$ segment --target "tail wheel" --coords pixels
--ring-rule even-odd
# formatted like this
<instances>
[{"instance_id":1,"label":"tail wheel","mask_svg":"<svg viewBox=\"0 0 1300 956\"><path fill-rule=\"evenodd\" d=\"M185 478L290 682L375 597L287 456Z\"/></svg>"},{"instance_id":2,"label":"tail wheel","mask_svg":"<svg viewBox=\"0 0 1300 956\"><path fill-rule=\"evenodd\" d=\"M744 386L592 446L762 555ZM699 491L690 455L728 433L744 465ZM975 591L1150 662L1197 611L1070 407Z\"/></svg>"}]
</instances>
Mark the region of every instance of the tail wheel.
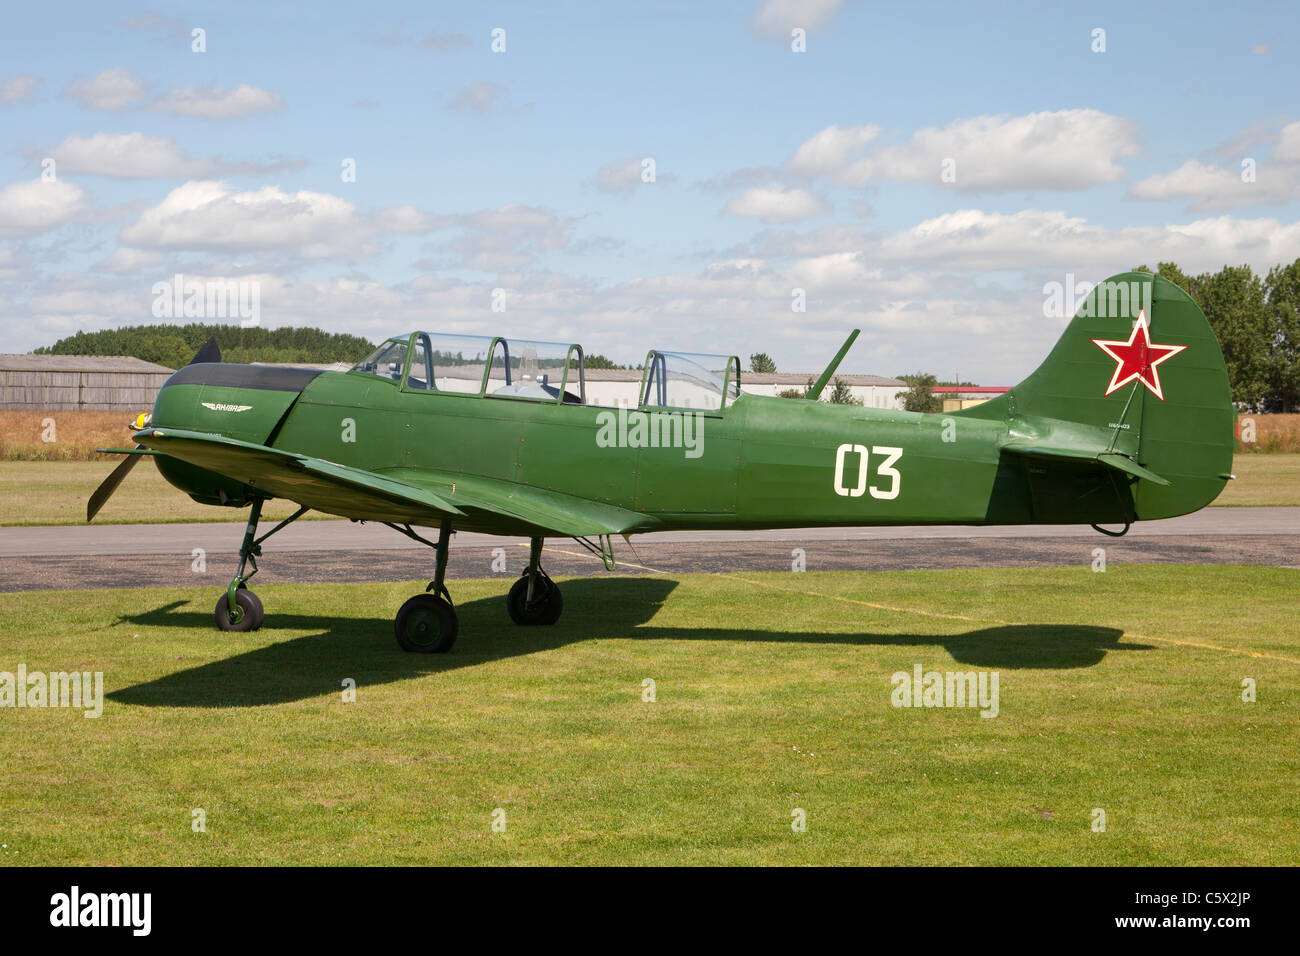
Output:
<instances>
[{"instance_id":1,"label":"tail wheel","mask_svg":"<svg viewBox=\"0 0 1300 956\"><path fill-rule=\"evenodd\" d=\"M395 633L397 641L404 651L417 653L445 653L452 647L458 634L458 618L452 605L443 598L428 594L420 594L408 600L399 611L395 619Z\"/></svg>"},{"instance_id":2,"label":"tail wheel","mask_svg":"<svg viewBox=\"0 0 1300 956\"><path fill-rule=\"evenodd\" d=\"M507 610L514 623L521 625L554 625L561 616L563 606L562 594L559 587L544 574L539 574L535 580L533 601L527 602L528 575L524 574L511 588L507 596Z\"/></svg>"},{"instance_id":3,"label":"tail wheel","mask_svg":"<svg viewBox=\"0 0 1300 956\"><path fill-rule=\"evenodd\" d=\"M242 586L236 592L235 598L238 611L232 616L227 595L223 593L217 603L214 614L217 627L225 632L245 632L254 631L260 628L264 619L264 609L261 601L253 592Z\"/></svg>"}]
</instances>

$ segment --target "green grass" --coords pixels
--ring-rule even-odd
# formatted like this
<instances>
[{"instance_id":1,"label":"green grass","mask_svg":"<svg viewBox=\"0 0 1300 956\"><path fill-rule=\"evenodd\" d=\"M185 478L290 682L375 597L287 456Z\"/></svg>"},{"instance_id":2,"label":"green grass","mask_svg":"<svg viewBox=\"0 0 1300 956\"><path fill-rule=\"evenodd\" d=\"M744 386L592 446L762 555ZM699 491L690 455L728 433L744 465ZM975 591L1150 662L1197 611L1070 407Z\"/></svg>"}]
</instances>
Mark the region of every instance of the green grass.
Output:
<instances>
[{"instance_id":1,"label":"green grass","mask_svg":"<svg viewBox=\"0 0 1300 956\"><path fill-rule=\"evenodd\" d=\"M1237 479L1229 482L1214 504L1225 506L1300 506L1300 453L1280 453L1235 455L1232 469Z\"/></svg>"},{"instance_id":2,"label":"green grass","mask_svg":"<svg viewBox=\"0 0 1300 956\"><path fill-rule=\"evenodd\" d=\"M84 522L88 497L116 466L114 461L16 461L0 463L0 526L57 525ZM166 483L150 461L136 467L96 519L97 524L246 521L245 511L200 505ZM1233 467L1239 479L1229 484L1215 505L1300 505L1300 454L1237 455ZM268 504L264 517L278 521L295 511L293 504L278 501ZM309 518L328 517L312 514Z\"/></svg>"},{"instance_id":3,"label":"green grass","mask_svg":"<svg viewBox=\"0 0 1300 956\"><path fill-rule=\"evenodd\" d=\"M66 525L85 523L88 498L118 464L121 458L110 461L0 461L0 526ZM142 461L132 471L96 518L95 524L166 523L230 521L246 522L247 510L201 505L166 482L151 461ZM273 501L266 506L263 518L279 520L293 513L297 506L287 502Z\"/></svg>"},{"instance_id":4,"label":"green grass","mask_svg":"<svg viewBox=\"0 0 1300 956\"><path fill-rule=\"evenodd\" d=\"M1297 864L1300 860L1299 640L1293 612L1300 571L1262 567L1116 566L1101 574L1079 568L917 572L706 575L565 580L565 616L555 628L514 628L505 617L503 580L454 581L462 637L448 656L403 655L392 640L391 614L419 585L272 585L259 590L268 608L267 627L251 635L220 634L210 627L214 588L0 595L0 670L103 670L110 699L100 720L69 710L0 710L0 862L22 864L177 864L572 863L595 864ZM974 710L892 708L890 674L921 664L928 670L997 670L1001 715L985 720ZM1257 680L1258 702L1240 701L1242 678ZM808 811L807 833L791 832L792 809ZM191 809L207 811L207 833L191 832ZM342 702L340 681L355 678L357 702ZM657 682L657 703L641 701L643 678ZM506 833L491 832L493 809L506 810ZM1096 807L1108 815L1106 833L1089 828Z\"/></svg>"}]
</instances>

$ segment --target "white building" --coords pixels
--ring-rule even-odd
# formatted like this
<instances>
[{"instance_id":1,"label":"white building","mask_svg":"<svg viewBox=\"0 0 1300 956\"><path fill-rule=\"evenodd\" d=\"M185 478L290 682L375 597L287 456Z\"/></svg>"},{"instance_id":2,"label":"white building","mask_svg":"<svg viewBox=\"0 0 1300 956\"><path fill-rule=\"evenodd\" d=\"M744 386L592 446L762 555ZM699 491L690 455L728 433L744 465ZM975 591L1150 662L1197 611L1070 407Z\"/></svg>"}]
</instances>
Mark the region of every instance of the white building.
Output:
<instances>
[{"instance_id":1,"label":"white building","mask_svg":"<svg viewBox=\"0 0 1300 956\"><path fill-rule=\"evenodd\" d=\"M615 407L622 405L633 407L637 404L642 375L640 370L589 370L585 373L588 404ZM878 376L845 374L836 376L848 385L854 397L861 399L866 407L902 409L903 394L909 389L906 383L896 379ZM741 370L741 390L754 395L774 396L783 391L805 389L810 379L815 380L820 373L754 373ZM828 385L823 395L823 401L827 398L832 386Z\"/></svg>"},{"instance_id":2,"label":"white building","mask_svg":"<svg viewBox=\"0 0 1300 956\"><path fill-rule=\"evenodd\" d=\"M637 407L643 374L641 370L629 369L604 370L586 369L585 374L587 404L608 407ZM909 389L906 383L894 378L866 375L845 374L835 376L848 385L854 398L861 398L865 407L903 409L903 394ZM815 380L820 373L755 373L741 370L741 390L754 395L774 396L783 391L806 389L810 379ZM345 363L329 365L299 363L297 367L309 367L329 371L345 371L352 366ZM823 402L827 399L832 386L828 385L822 396ZM569 389L576 392L571 381Z\"/></svg>"}]
</instances>

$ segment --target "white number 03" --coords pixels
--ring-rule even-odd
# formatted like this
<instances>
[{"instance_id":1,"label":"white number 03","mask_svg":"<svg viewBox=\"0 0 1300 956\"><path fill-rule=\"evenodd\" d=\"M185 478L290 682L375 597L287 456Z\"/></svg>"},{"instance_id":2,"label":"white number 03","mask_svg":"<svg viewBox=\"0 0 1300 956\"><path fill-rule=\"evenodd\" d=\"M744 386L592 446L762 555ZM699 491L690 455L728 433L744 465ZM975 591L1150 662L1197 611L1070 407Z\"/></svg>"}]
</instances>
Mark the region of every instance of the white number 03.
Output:
<instances>
[{"instance_id":1,"label":"white number 03","mask_svg":"<svg viewBox=\"0 0 1300 956\"><path fill-rule=\"evenodd\" d=\"M834 490L839 496L860 497L867 491L869 453L865 446L854 444L842 444L837 448L835 465ZM902 457L903 449L895 447L873 446L870 454L886 457L875 465L877 477L890 481L888 487L882 489L873 483L869 489L872 496L878 499L893 499L898 496L901 485L901 475L893 466ZM856 484L852 487L847 486L845 480L846 457L851 454L858 456Z\"/></svg>"}]
</instances>

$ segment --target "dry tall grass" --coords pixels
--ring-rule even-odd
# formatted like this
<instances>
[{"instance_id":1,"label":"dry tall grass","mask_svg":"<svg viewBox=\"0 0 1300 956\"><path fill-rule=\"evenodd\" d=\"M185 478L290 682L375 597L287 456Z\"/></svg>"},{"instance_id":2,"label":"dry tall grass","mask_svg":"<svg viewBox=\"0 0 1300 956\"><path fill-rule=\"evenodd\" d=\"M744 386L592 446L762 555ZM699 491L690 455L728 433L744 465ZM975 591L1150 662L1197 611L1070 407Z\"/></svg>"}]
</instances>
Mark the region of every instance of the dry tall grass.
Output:
<instances>
[{"instance_id":1,"label":"dry tall grass","mask_svg":"<svg viewBox=\"0 0 1300 956\"><path fill-rule=\"evenodd\" d=\"M1238 423L1239 452L1246 453L1300 452L1300 414L1245 414L1240 416ZM1253 421L1254 427L1254 441L1244 440L1250 438L1250 425Z\"/></svg>"},{"instance_id":2,"label":"dry tall grass","mask_svg":"<svg viewBox=\"0 0 1300 956\"><path fill-rule=\"evenodd\" d=\"M0 460L56 460L74 461L104 458L93 450L98 447L130 447L131 422L134 417L130 412L102 411L56 411L50 412L0 411Z\"/></svg>"}]
</instances>

